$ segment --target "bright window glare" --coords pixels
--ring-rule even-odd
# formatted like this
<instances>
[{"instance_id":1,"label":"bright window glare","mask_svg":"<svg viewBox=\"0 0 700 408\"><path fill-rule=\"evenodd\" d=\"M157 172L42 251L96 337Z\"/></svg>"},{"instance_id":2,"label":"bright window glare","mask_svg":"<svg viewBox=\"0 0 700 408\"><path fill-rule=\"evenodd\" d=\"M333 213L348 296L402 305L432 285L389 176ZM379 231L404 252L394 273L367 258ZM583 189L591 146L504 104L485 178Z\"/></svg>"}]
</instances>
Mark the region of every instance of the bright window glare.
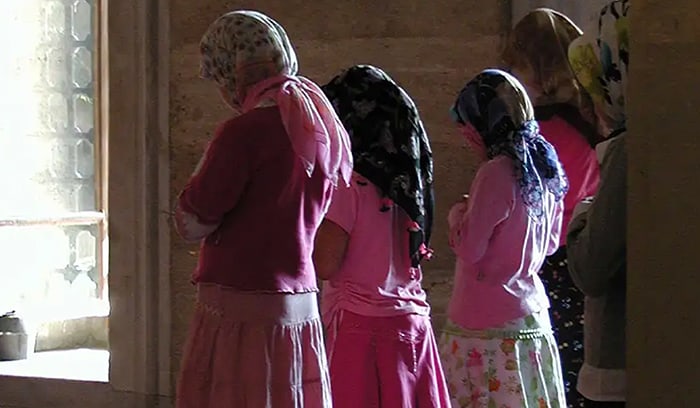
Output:
<instances>
[{"instance_id":1,"label":"bright window glare","mask_svg":"<svg viewBox=\"0 0 700 408\"><path fill-rule=\"evenodd\" d=\"M82 315L108 313L108 304L102 296L104 289L97 286L102 274L99 263L100 215L96 197L92 21L92 2L85 0L67 2L60 0L0 0L0 48L2 52L0 72L0 192L0 314L14 309L37 322Z\"/></svg>"}]
</instances>

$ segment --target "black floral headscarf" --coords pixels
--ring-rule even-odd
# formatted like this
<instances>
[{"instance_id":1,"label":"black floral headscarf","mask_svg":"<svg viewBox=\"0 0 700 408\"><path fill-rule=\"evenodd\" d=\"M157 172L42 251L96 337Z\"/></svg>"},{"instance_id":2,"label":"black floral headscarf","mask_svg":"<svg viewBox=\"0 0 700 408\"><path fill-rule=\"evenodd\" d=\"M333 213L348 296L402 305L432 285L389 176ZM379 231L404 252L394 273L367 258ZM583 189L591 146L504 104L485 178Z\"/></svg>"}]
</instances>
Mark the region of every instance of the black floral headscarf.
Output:
<instances>
[{"instance_id":1,"label":"black floral headscarf","mask_svg":"<svg viewBox=\"0 0 700 408\"><path fill-rule=\"evenodd\" d=\"M377 186L386 198L405 211L413 222L408 227L410 234L409 250L413 267L417 267L422 259L430 257L429 244L433 222L434 197L433 184L433 160L429 141L415 104L406 92L381 69L368 65L356 65L342 72L322 88L331 102L350 136L354 161L354 171L361 175ZM389 208L387 203L380 210L385 211Z\"/></svg>"}]
</instances>

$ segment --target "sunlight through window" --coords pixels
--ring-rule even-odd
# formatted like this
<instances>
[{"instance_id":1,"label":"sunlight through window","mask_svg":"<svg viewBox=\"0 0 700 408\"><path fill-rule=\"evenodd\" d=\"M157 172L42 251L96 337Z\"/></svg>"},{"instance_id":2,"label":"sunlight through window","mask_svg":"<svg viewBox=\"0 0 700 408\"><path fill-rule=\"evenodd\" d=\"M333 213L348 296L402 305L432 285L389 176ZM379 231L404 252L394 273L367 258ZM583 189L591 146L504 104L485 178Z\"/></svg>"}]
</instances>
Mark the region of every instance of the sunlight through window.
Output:
<instances>
[{"instance_id":1,"label":"sunlight through window","mask_svg":"<svg viewBox=\"0 0 700 408\"><path fill-rule=\"evenodd\" d=\"M2 0L0 4L0 49L4 50L0 70L0 185L0 314L14 310L34 325L89 316L106 316L109 310L106 287L106 263L102 261L106 236L102 201L96 95L95 0Z\"/></svg>"}]
</instances>

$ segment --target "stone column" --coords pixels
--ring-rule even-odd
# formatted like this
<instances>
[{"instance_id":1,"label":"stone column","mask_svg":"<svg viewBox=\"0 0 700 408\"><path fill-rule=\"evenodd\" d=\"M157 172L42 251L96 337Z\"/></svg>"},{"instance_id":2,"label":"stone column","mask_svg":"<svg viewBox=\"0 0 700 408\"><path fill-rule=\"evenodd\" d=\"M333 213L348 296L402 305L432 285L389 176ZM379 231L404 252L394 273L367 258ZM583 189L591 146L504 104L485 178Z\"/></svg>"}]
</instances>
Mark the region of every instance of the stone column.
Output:
<instances>
[{"instance_id":1,"label":"stone column","mask_svg":"<svg viewBox=\"0 0 700 408\"><path fill-rule=\"evenodd\" d=\"M697 207L700 196L700 86L698 79L700 68L700 8L696 0L653 1L649 0L634 0L632 8L631 67L628 111L629 119L628 148L629 152L628 187L629 191L628 238L628 379L629 407L700 407L700 352L696 351L700 340L700 315L698 311L700 280L700 212Z\"/></svg>"}]
</instances>

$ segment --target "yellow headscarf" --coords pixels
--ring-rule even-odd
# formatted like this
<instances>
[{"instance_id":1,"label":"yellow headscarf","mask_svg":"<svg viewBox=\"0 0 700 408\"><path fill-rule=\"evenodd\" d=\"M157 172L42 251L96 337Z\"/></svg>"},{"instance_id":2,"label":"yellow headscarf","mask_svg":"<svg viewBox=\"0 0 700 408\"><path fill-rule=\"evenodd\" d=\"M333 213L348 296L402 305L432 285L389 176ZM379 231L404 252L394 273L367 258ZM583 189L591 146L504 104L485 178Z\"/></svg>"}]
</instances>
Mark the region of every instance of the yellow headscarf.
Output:
<instances>
[{"instance_id":1,"label":"yellow headscarf","mask_svg":"<svg viewBox=\"0 0 700 408\"><path fill-rule=\"evenodd\" d=\"M570 63L579 81L592 97L593 101L606 115L612 131L624 129L626 120L625 109L625 100L629 59L629 25L628 14L630 3L626 0L615 0L606 5L600 12L596 26L570 45L568 55Z\"/></svg>"}]
</instances>

